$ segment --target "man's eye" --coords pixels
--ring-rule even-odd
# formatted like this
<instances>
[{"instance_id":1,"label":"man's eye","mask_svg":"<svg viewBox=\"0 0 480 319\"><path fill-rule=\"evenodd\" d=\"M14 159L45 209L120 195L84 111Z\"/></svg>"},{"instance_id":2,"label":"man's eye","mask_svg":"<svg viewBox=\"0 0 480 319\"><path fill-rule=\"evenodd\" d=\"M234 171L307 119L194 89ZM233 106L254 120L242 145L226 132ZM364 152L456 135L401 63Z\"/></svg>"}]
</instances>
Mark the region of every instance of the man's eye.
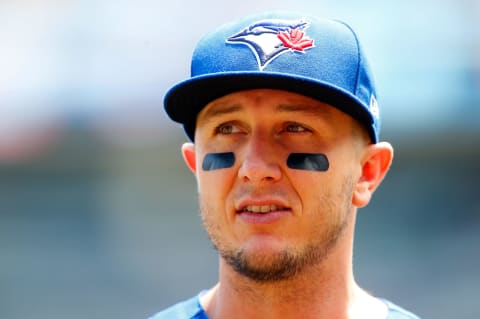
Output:
<instances>
[{"instance_id":1,"label":"man's eye","mask_svg":"<svg viewBox=\"0 0 480 319\"><path fill-rule=\"evenodd\" d=\"M240 129L235 125L231 123L226 123L228 124L223 124L217 127L216 129L216 133L219 134L223 134L225 135L232 134L240 132Z\"/></svg>"},{"instance_id":2,"label":"man's eye","mask_svg":"<svg viewBox=\"0 0 480 319\"><path fill-rule=\"evenodd\" d=\"M295 123L289 123L291 124L287 124L285 128L285 131L290 132L296 133L297 132L305 132L308 130L305 127L299 124Z\"/></svg>"}]
</instances>

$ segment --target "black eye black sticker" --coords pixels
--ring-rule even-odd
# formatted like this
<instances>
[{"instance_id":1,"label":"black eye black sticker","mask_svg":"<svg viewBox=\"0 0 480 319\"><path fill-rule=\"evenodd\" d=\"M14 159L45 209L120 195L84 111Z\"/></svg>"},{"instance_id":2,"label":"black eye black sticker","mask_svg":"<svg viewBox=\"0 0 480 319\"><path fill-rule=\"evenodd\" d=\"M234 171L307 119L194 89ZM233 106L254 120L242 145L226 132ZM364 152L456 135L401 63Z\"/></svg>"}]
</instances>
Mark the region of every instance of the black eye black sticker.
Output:
<instances>
[{"instance_id":1,"label":"black eye black sticker","mask_svg":"<svg viewBox=\"0 0 480 319\"><path fill-rule=\"evenodd\" d=\"M328 159L325 154L317 153L291 153L287 160L287 166L292 169L306 170L315 171L327 171L329 167L329 163Z\"/></svg>"},{"instance_id":2,"label":"black eye black sticker","mask_svg":"<svg viewBox=\"0 0 480 319\"><path fill-rule=\"evenodd\" d=\"M226 168L232 167L234 165L235 161L235 156L233 152L226 152L224 153L210 153L205 156L202 164L202 168L204 171L208 171Z\"/></svg>"}]
</instances>

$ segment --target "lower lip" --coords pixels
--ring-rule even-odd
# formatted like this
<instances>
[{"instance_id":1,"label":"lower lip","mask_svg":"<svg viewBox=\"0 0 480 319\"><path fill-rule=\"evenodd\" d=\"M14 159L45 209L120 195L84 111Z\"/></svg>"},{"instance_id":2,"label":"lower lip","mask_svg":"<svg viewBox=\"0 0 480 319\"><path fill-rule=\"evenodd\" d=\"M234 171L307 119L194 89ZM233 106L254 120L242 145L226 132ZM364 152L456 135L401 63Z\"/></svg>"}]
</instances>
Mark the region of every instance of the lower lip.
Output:
<instances>
[{"instance_id":1,"label":"lower lip","mask_svg":"<svg viewBox=\"0 0 480 319\"><path fill-rule=\"evenodd\" d=\"M249 224L271 224L276 222L288 215L290 215L290 211L288 210L284 210L286 211L276 211L263 214L259 213L243 212L238 213L237 216L243 221Z\"/></svg>"}]
</instances>

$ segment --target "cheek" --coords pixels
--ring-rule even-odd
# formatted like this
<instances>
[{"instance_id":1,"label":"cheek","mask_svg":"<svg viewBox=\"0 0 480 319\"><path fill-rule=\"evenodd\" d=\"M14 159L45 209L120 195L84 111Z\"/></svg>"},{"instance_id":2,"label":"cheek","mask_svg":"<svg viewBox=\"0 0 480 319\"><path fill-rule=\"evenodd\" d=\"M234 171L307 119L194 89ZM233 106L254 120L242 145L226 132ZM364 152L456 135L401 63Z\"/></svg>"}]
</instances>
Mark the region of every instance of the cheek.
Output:
<instances>
[{"instance_id":1,"label":"cheek","mask_svg":"<svg viewBox=\"0 0 480 319\"><path fill-rule=\"evenodd\" d=\"M202 168L197 171L197 184L200 196L203 201L212 201L215 205L219 205L219 201L224 201L230 189L236 175L234 170L235 162L235 154L232 152L224 152L220 153L207 153L199 159L201 163L196 163Z\"/></svg>"},{"instance_id":2,"label":"cheek","mask_svg":"<svg viewBox=\"0 0 480 319\"><path fill-rule=\"evenodd\" d=\"M302 209L310 214L328 214L333 208L332 206L338 205L341 197L344 201L344 195L345 190L344 185L344 179L333 169L332 165L328 171L318 172L294 169L289 170L289 179L292 184L292 188L297 194L301 201Z\"/></svg>"},{"instance_id":3,"label":"cheek","mask_svg":"<svg viewBox=\"0 0 480 319\"><path fill-rule=\"evenodd\" d=\"M235 164L235 154L232 152L224 152L220 153L206 153L203 157L201 164L202 169L198 171L197 176L198 190L199 188L200 194L204 197L208 195L213 196L219 195L227 189L226 184L230 182L233 172L232 168ZM210 193L214 192L214 194Z\"/></svg>"}]
</instances>

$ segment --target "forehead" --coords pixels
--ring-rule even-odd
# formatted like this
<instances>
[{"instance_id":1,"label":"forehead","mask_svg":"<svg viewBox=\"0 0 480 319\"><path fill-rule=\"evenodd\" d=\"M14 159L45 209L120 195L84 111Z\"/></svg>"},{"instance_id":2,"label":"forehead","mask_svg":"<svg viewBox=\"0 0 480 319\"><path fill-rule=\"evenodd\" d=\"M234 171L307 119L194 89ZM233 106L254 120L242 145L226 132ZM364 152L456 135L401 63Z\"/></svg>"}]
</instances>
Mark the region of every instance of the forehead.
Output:
<instances>
[{"instance_id":1,"label":"forehead","mask_svg":"<svg viewBox=\"0 0 480 319\"><path fill-rule=\"evenodd\" d=\"M216 99L206 105L204 109L199 114L197 118L197 123L202 120L217 117L226 114L231 114L237 112L248 111L249 108L256 112L260 110L260 106L268 111L274 112L295 113L293 112L305 113L312 116L331 117L336 113L343 113L331 106L327 104L311 98L298 94L286 91L270 89L255 89L232 93Z\"/></svg>"}]
</instances>

